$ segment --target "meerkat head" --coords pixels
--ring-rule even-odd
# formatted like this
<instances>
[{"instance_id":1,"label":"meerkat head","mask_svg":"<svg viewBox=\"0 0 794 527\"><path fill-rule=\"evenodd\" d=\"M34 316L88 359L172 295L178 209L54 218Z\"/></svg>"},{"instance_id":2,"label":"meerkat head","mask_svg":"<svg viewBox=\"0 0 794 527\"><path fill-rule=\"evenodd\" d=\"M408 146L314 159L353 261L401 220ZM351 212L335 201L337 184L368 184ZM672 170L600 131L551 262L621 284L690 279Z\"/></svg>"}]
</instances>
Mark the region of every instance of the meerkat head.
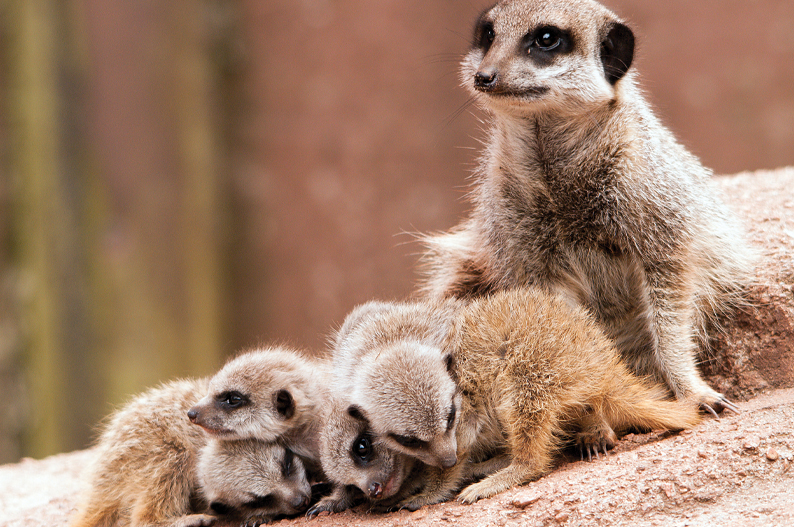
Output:
<instances>
[{"instance_id":1,"label":"meerkat head","mask_svg":"<svg viewBox=\"0 0 794 527\"><path fill-rule=\"evenodd\" d=\"M303 425L314 411L314 401L309 387L314 373L305 359L293 351L281 348L272 348L247 352L229 361L209 382L208 394L189 410L187 415L191 422L204 428L212 437L231 440L236 439L254 438L271 442L288 431Z\"/></svg>"},{"instance_id":2,"label":"meerkat head","mask_svg":"<svg viewBox=\"0 0 794 527\"><path fill-rule=\"evenodd\" d=\"M483 13L476 23L472 48L463 61L461 71L463 84L477 97L483 106L491 111L522 115L530 115L551 109L578 112L614 99L619 83L631 65L634 52L634 33L610 11L593 0L579 0L551 2L543 0L504 0Z\"/></svg>"},{"instance_id":3,"label":"meerkat head","mask_svg":"<svg viewBox=\"0 0 794 527\"><path fill-rule=\"evenodd\" d=\"M357 487L370 500L384 500L393 496L399 491L415 463L414 459L389 449L371 429L369 421L354 407L340 400L335 400L330 402L325 413L326 418L320 436L320 456L324 473L334 484Z\"/></svg>"},{"instance_id":4,"label":"meerkat head","mask_svg":"<svg viewBox=\"0 0 794 527\"><path fill-rule=\"evenodd\" d=\"M371 428L389 448L416 458L429 465L441 468L449 468L457 464L456 424L461 398L456 382L452 356L436 347L416 341L401 340L385 344L379 349L375 359L360 367L350 398L355 413L370 423Z\"/></svg>"},{"instance_id":5,"label":"meerkat head","mask_svg":"<svg viewBox=\"0 0 794 527\"><path fill-rule=\"evenodd\" d=\"M200 452L198 467L199 483L211 510L218 515L244 519L251 517L268 520L277 516L299 514L308 508L311 496L311 490L302 461L289 450L278 443L247 439L248 440L224 441L211 440Z\"/></svg>"}]
</instances>

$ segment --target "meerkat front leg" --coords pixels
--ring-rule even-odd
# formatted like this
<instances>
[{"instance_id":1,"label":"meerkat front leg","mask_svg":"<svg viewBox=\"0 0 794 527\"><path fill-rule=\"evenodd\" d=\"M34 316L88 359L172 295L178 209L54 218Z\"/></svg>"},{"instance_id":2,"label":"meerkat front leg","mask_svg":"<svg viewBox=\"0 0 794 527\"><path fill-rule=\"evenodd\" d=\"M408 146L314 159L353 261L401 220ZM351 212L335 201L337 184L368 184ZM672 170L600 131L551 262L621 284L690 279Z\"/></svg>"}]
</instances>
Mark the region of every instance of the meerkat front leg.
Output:
<instances>
[{"instance_id":1,"label":"meerkat front leg","mask_svg":"<svg viewBox=\"0 0 794 527\"><path fill-rule=\"evenodd\" d=\"M323 498L306 512L306 516L310 519L325 511L333 513L342 511L354 506L363 500L363 496L350 486L336 485L333 491L330 495Z\"/></svg>"},{"instance_id":2,"label":"meerkat front leg","mask_svg":"<svg viewBox=\"0 0 794 527\"><path fill-rule=\"evenodd\" d=\"M697 347L692 332L695 307L694 296L678 284L673 284L668 280L656 278L656 286L652 290L652 301L655 308L654 327L658 339L657 356L663 377L678 400L688 398L698 403L702 409L717 417L717 410L727 409L738 413L738 408L721 394L708 386L701 376L696 364Z\"/></svg>"},{"instance_id":3,"label":"meerkat front leg","mask_svg":"<svg viewBox=\"0 0 794 527\"><path fill-rule=\"evenodd\" d=\"M544 407L543 401L534 401L534 409L528 412L522 412L519 405L512 405L515 415L505 419L510 429L508 433L511 461L509 465L480 481L464 488L458 496L458 500L465 503L473 503L481 499L490 497L498 493L538 478L550 471L552 463L552 454L558 441L554 433L559 431L559 420L557 414Z\"/></svg>"}]
</instances>

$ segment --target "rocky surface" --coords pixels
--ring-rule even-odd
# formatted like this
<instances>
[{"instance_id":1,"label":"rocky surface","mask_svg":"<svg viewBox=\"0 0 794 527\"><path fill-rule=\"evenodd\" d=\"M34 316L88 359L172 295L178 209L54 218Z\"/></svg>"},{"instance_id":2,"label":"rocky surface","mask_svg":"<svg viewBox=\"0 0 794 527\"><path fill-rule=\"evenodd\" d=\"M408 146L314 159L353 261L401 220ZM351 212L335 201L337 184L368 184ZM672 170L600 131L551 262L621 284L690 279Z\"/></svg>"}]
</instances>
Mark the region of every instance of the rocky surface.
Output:
<instances>
[{"instance_id":1,"label":"rocky surface","mask_svg":"<svg viewBox=\"0 0 794 527\"><path fill-rule=\"evenodd\" d=\"M759 267L749 293L747 307L726 323L726 331L715 339L713 352L702 367L712 385L740 402L741 414L706 420L693 430L677 434L656 433L625 436L607 458L586 462L563 458L555 472L537 481L469 506L452 502L426 507L415 512L369 514L359 509L309 520L302 518L280 521L278 525L415 526L446 525L474 526L625 525L694 526L794 526L794 503L791 499L794 477L794 287L794 168L730 175L719 180L729 202L746 221L750 239L760 254ZM66 526L82 486L78 473L90 458L90 450L0 467L0 526Z\"/></svg>"}]
</instances>

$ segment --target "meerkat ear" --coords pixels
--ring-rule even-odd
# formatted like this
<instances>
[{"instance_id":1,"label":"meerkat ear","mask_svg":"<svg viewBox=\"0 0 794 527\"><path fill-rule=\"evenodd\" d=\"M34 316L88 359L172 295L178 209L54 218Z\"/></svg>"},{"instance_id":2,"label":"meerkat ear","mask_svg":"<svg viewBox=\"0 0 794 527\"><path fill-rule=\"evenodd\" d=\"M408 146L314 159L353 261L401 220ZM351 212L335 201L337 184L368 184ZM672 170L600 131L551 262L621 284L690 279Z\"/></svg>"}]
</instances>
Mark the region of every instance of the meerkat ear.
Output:
<instances>
[{"instance_id":1,"label":"meerkat ear","mask_svg":"<svg viewBox=\"0 0 794 527\"><path fill-rule=\"evenodd\" d=\"M452 379L457 383L458 380L457 373L455 366L455 361L453 356L451 353L444 356L445 365L448 372Z\"/></svg>"},{"instance_id":2,"label":"meerkat ear","mask_svg":"<svg viewBox=\"0 0 794 527\"><path fill-rule=\"evenodd\" d=\"M278 413L285 419L289 419L294 415L295 407L294 399L289 391L283 389L277 391L274 395L274 405Z\"/></svg>"},{"instance_id":3,"label":"meerkat ear","mask_svg":"<svg viewBox=\"0 0 794 527\"><path fill-rule=\"evenodd\" d=\"M625 75L631 65L633 59L635 43L634 35L631 29L622 23L615 22L601 43L601 59L607 80L613 85Z\"/></svg>"}]
</instances>

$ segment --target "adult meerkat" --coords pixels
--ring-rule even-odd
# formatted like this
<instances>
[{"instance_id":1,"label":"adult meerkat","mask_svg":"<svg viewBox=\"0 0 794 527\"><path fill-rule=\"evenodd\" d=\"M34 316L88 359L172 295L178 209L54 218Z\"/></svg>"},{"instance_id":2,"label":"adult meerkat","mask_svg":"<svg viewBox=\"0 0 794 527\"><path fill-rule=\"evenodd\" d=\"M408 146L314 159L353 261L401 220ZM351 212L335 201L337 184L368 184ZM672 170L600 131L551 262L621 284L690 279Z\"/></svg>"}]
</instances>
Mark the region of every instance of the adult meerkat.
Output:
<instances>
[{"instance_id":1,"label":"adult meerkat","mask_svg":"<svg viewBox=\"0 0 794 527\"><path fill-rule=\"evenodd\" d=\"M637 85L636 73L630 68L634 52L634 34L615 14L592 0L504 0L484 12L476 23L473 46L461 64L462 82L490 115L490 128L472 192L474 209L469 218L447 233L427 237L426 276L420 288L430 298L475 297L497 290L531 284L564 294L570 301L587 307L614 341L627 364L636 374L656 376L679 398L694 396L706 410L735 407L703 381L696 367L697 339L706 340L705 328L738 301L740 286L752 265L740 229L710 183L711 171L700 164L655 117Z\"/></svg>"},{"instance_id":2,"label":"adult meerkat","mask_svg":"<svg viewBox=\"0 0 794 527\"><path fill-rule=\"evenodd\" d=\"M330 372L330 361L309 357L289 348L274 347L254 350L242 354L226 363L209 381L205 396L188 410L187 415L192 423L198 425L213 437L225 440L254 438L266 442L278 439L311 465L319 463L318 435L321 418L318 411L320 403L326 398Z\"/></svg>"},{"instance_id":3,"label":"adult meerkat","mask_svg":"<svg viewBox=\"0 0 794 527\"><path fill-rule=\"evenodd\" d=\"M416 506L443 501L456 492L474 474L489 476L461 492L461 500L471 502L548 473L555 454L561 449L564 437L571 437L588 456L611 447L617 437L616 433L630 427L676 429L690 428L700 420L696 404L666 399L667 390L632 375L620 360L617 350L585 309L571 305L561 296L535 288L500 291L449 312L434 301L394 305L392 310L381 308L369 323L378 341L390 342L388 331L406 333L412 324L423 325L429 320L451 320L445 325L447 334L443 342L418 339L396 339L393 345L401 350L370 358L381 374L360 377L362 393L373 394L365 413L358 405L347 406L346 424L332 427L321 443L340 449L323 462L323 466L345 467L350 473L345 481L366 475L346 458L354 458L359 437L368 437L371 444L386 443L383 435L373 433L372 416L378 416L387 426L394 405L389 398L378 398L376 394L438 392L438 387L453 381L459 393L453 431L458 463L444 468L426 467L434 471L414 473L411 490L400 489L401 502ZM433 402L413 405L410 413L396 417L400 426L408 425L419 429L438 420ZM426 362L429 348L435 348L437 368L414 367L411 359ZM382 453L366 465L367 473L385 474L378 460L391 458ZM361 345L371 345L371 340L361 339Z\"/></svg>"},{"instance_id":4,"label":"adult meerkat","mask_svg":"<svg viewBox=\"0 0 794 527\"><path fill-rule=\"evenodd\" d=\"M452 300L439 302L432 311L417 304L370 302L359 306L348 315L333 343L333 385L335 394L343 395L346 404L366 421L369 431L391 449L416 458L429 465L444 468L454 466L457 461L457 450L454 430L460 396L451 373L451 355L442 353L440 347L446 337L452 317L460 302ZM395 375L394 369L411 374Z\"/></svg>"},{"instance_id":5,"label":"adult meerkat","mask_svg":"<svg viewBox=\"0 0 794 527\"><path fill-rule=\"evenodd\" d=\"M76 515L70 523L70 527L149 526L193 527L210 525L216 518L209 513L206 491L213 495L213 485L205 483L203 492L198 475L200 452L211 439L199 428L188 421L186 414L208 388L208 379L174 381L141 394L111 417L99 439L90 473L90 486ZM202 458L203 465L228 474L223 483L223 492L240 497L240 501L226 500L227 507L245 511L255 519L275 512L286 514L294 511L294 499L284 499L283 488L293 488L292 479L306 478L299 460L293 462L291 471L286 474L282 466L287 449L276 443L249 442L242 444L235 459L220 455L230 447L220 442ZM271 494L280 498L259 508L250 497ZM251 462L245 471L236 469Z\"/></svg>"}]
</instances>

